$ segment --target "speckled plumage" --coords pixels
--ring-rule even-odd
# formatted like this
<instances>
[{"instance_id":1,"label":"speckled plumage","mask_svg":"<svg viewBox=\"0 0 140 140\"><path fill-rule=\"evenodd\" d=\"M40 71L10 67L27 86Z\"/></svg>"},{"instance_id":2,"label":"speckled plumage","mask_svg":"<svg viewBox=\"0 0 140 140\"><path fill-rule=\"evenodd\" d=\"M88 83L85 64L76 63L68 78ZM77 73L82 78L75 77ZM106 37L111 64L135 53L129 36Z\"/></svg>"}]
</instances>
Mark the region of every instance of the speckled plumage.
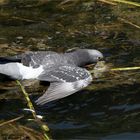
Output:
<instances>
[{"instance_id":1,"label":"speckled plumage","mask_svg":"<svg viewBox=\"0 0 140 140\"><path fill-rule=\"evenodd\" d=\"M101 58L103 57L102 53L97 50L87 49L79 49L75 51L68 53L61 54L51 51L43 52L37 51L39 52L27 52L17 57L12 58L11 60L14 60L14 62L5 64L0 64L0 73L10 76L15 79L37 79L41 81L46 81L50 82L50 86L43 96L42 94L42 96L35 102L39 105L42 105L48 102L65 97L74 93L89 85L90 84L92 80L92 76L91 75L86 69L82 68L82 66L96 62ZM18 60L18 62L15 62L15 61L14 58ZM6 70L4 69L9 68ZM10 70L13 69L14 67L14 70Z\"/></svg>"}]
</instances>

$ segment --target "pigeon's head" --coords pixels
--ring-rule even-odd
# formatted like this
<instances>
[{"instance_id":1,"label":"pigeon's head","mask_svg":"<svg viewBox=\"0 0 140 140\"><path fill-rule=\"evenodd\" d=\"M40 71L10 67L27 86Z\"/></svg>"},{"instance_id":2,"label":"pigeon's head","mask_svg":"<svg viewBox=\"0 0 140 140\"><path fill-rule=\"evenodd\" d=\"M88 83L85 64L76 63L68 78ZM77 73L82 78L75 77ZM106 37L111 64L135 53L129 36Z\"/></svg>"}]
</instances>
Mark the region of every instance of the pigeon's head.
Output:
<instances>
[{"instance_id":1,"label":"pigeon's head","mask_svg":"<svg viewBox=\"0 0 140 140\"><path fill-rule=\"evenodd\" d=\"M87 56L88 54L89 60L92 62L90 63L94 63L95 61L95 63L103 59L103 55L100 51L93 49L88 49L84 50L87 51Z\"/></svg>"},{"instance_id":2,"label":"pigeon's head","mask_svg":"<svg viewBox=\"0 0 140 140\"><path fill-rule=\"evenodd\" d=\"M77 59L76 58L76 62L78 66L82 66L90 64L96 63L101 60L103 59L103 55L100 51L93 49L78 49L75 51L75 55Z\"/></svg>"}]
</instances>

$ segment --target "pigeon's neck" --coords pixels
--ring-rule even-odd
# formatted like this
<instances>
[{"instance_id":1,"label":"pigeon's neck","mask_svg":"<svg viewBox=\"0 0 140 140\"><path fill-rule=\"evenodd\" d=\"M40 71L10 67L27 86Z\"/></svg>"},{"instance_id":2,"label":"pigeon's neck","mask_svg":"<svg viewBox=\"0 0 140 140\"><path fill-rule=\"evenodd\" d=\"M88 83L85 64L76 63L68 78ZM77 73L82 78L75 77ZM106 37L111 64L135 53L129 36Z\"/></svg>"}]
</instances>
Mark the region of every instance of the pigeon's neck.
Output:
<instances>
[{"instance_id":1,"label":"pigeon's neck","mask_svg":"<svg viewBox=\"0 0 140 140\"><path fill-rule=\"evenodd\" d=\"M74 51L76 52L67 53L63 54L67 57L68 61L68 63L73 64L77 66L84 66L88 64L91 64L90 58L88 54L89 53Z\"/></svg>"}]
</instances>

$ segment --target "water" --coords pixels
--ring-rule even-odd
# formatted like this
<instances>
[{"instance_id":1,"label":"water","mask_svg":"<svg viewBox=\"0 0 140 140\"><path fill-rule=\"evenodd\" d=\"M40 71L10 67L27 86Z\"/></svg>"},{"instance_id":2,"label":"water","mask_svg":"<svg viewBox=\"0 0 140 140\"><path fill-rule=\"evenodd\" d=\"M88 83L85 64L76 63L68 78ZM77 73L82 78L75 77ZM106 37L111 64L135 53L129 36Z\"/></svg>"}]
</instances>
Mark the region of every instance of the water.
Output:
<instances>
[{"instance_id":1,"label":"water","mask_svg":"<svg viewBox=\"0 0 140 140\"><path fill-rule=\"evenodd\" d=\"M128 20L140 26L139 9L128 5L119 5L114 8L114 6L88 0L90 1L75 2L71 2L64 4L59 1L53 1L41 3L39 4L37 0L33 3L20 1L10 2L11 4L1 5L0 26L0 52L1 56L12 55L30 50L54 50L60 52L76 47L85 48L95 48L101 50L105 55L107 63L112 63L116 67L139 66L140 62L139 48L140 44L140 36L139 29L129 24L122 22L117 18L120 17ZM34 105L38 114L44 116L44 122L46 122L51 130L51 136L55 139L75 139L110 140L140 140L140 94L140 80L139 71L126 71L124 72L120 72L112 73L103 77L93 80L93 82L88 88L61 100L49 103L42 107ZM23 99L22 95L19 96L20 91L14 82L1 82L0 105L0 120L9 120L25 113L25 117L18 122L25 126L29 126L36 130L36 126L26 119L31 118L31 114L23 110L23 108L27 108L25 101ZM40 88L36 86L31 86L27 89L33 102L42 94L47 87Z\"/></svg>"}]
</instances>

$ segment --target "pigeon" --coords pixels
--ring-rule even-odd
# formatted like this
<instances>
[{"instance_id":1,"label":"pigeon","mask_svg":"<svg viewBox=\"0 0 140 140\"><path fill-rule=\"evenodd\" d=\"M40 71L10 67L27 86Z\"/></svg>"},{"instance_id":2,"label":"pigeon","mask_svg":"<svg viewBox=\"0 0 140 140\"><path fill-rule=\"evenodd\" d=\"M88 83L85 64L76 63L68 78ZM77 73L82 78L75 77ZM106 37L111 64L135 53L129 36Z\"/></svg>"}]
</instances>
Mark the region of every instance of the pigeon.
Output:
<instances>
[{"instance_id":1,"label":"pigeon","mask_svg":"<svg viewBox=\"0 0 140 140\"><path fill-rule=\"evenodd\" d=\"M0 60L0 73L8 76L13 79L21 80L28 79L36 79L40 81L45 81L50 82L50 85L46 92L34 102L38 105L43 105L49 102L63 98L72 94L88 86L92 81L92 76L89 71L84 68L84 66L91 64L96 63L103 58L103 54L99 51L94 49L77 49L77 50L70 52L63 53L59 53L51 51L35 51L37 52L29 51L24 53L20 55L5 58L5 59L1 57Z\"/></svg>"}]
</instances>

